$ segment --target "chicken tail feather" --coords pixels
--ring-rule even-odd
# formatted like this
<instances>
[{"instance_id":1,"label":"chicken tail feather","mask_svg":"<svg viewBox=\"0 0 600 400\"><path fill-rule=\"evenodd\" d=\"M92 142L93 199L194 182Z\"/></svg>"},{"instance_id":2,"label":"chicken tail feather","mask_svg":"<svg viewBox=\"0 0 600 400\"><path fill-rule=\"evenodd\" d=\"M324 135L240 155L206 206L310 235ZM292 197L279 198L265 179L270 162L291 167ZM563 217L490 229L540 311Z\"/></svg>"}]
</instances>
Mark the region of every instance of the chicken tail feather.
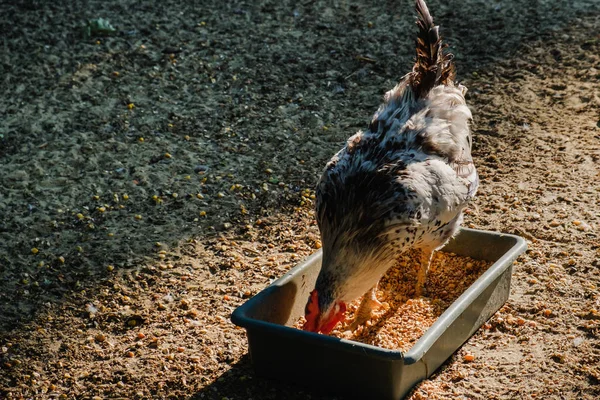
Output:
<instances>
[{"instance_id":1,"label":"chicken tail feather","mask_svg":"<svg viewBox=\"0 0 600 400\"><path fill-rule=\"evenodd\" d=\"M442 42L439 32L439 27L434 25L433 19L424 0L416 0L416 11L418 16L417 25L419 29L416 42L416 59L411 76L410 84L418 98L425 97L430 90L435 86L442 84L447 85L453 81L455 74L455 68L452 60L454 56L450 53L443 54L446 46Z\"/></svg>"}]
</instances>

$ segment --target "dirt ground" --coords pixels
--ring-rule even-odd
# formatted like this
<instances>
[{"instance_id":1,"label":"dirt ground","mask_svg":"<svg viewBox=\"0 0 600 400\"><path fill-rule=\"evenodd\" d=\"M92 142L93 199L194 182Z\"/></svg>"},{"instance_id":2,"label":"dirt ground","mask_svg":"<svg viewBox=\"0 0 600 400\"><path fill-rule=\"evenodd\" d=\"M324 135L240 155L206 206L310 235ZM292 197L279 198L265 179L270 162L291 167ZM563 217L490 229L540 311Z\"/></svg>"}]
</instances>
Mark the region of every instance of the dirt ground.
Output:
<instances>
[{"instance_id":1,"label":"dirt ground","mask_svg":"<svg viewBox=\"0 0 600 400\"><path fill-rule=\"evenodd\" d=\"M174 398L207 399L330 399L327 395L258 378L253 374L244 331L229 322L232 310L319 247L311 194L324 164L352 133L366 127L384 92L411 68L415 32L412 2L304 1L68 1L20 0L0 3L0 364L0 399ZM529 250L515 265L511 296L507 304L437 372L411 392L410 399L464 398L469 399L592 399L600 397L600 166L600 3L596 0L470 0L447 2L429 0L429 6L456 57L459 78L469 89L467 100L474 114L474 157L482 179L478 196L465 221L466 226L518 234L529 240ZM117 31L112 36L82 35L88 19L107 18Z\"/></svg>"}]
</instances>

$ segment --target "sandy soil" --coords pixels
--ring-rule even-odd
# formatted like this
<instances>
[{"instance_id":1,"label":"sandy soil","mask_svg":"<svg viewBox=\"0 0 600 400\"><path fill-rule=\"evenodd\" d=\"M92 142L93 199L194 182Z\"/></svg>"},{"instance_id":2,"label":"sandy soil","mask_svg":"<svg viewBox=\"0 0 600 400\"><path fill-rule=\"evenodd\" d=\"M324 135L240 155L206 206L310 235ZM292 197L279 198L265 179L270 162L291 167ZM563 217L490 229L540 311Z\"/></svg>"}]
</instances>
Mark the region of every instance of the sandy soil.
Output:
<instances>
[{"instance_id":1,"label":"sandy soil","mask_svg":"<svg viewBox=\"0 0 600 400\"><path fill-rule=\"evenodd\" d=\"M54 1L24 0L0 3L0 117L0 398L79 398L325 399L330 397L253 376L244 332L229 323L230 311L320 246L312 208L312 189L325 162L354 131L365 128L383 93L411 68L415 20L409 2L307 1L303 2ZM596 1L468 0L442 4L433 0L429 4L456 56L460 78L469 88L468 101L474 113L475 158L482 180L479 195L466 221L467 226L519 234L529 241L529 251L516 263L510 301L455 356L410 395L411 399L459 398L476 399L591 399L600 397L600 272L600 166L600 4ZM88 19L107 18L117 30L113 36L82 37L82 28Z\"/></svg>"}]
</instances>

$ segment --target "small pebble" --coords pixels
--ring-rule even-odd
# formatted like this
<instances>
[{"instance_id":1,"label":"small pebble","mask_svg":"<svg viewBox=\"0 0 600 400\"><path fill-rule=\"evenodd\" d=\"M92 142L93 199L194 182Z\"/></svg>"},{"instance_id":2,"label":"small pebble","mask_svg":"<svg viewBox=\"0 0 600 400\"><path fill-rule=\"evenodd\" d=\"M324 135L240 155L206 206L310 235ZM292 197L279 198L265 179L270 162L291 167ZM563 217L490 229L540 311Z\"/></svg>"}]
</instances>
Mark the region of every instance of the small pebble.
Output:
<instances>
[{"instance_id":1,"label":"small pebble","mask_svg":"<svg viewBox=\"0 0 600 400\"><path fill-rule=\"evenodd\" d=\"M194 168L194 172L200 174L206 173L209 169L210 168L206 165L196 165Z\"/></svg>"}]
</instances>

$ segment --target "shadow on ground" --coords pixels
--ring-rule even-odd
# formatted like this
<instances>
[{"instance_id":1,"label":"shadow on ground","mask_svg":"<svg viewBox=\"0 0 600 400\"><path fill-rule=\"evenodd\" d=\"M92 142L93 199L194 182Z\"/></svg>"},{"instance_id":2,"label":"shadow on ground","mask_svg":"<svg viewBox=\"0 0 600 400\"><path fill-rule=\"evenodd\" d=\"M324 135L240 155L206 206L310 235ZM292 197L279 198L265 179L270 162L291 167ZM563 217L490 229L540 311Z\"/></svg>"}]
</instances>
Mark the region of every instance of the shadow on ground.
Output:
<instances>
[{"instance_id":1,"label":"shadow on ground","mask_svg":"<svg viewBox=\"0 0 600 400\"><path fill-rule=\"evenodd\" d=\"M329 399L331 400L343 398L338 396L337 397L313 390L310 391L304 388L257 376L254 373L249 355L245 355L238 363L234 364L230 370L222 375L213 383L203 389L190 398L195 400L206 399L222 399L253 398L257 393L261 393L261 399Z\"/></svg>"},{"instance_id":2,"label":"shadow on ground","mask_svg":"<svg viewBox=\"0 0 600 400\"><path fill-rule=\"evenodd\" d=\"M4 346L48 324L47 315L63 314L65 325L81 323L69 316L85 314L80 308L97 300L127 303L133 289L163 296L161 277L156 271L163 259L175 262L181 258L181 242L196 241L185 276L200 277L198 286L210 291L217 272L236 265L214 238L231 233L258 243L267 235L247 228L269 218L293 220L306 188L312 188L325 162L355 130L364 128L385 91L410 68L413 52L414 28L412 7L395 1L367 5L360 2L343 2L333 6L325 2L202 2L198 3L121 1L51 2L25 0L0 4L4 49L0 58L0 107L4 114L0 129L0 343ZM508 2L473 0L447 5L431 0L428 5L455 53L461 80L484 68L493 72L495 63L510 58L533 41L599 12L595 0L569 2L516 0ZM228 393L229 385L249 371L246 357L199 394ZM88 19L106 18L118 29L114 35L82 38L81 32ZM279 275L281 271L268 266L262 250L251 249L266 277ZM22 344L21 359L36 358L35 343ZM72 344L55 349L57 359L72 351ZM1 382L11 388L20 378L12 376ZM2 360L12 364L15 357L4 354ZM133 285L139 275L146 284ZM548 48L553 57L560 58L560 53Z\"/></svg>"}]
</instances>

